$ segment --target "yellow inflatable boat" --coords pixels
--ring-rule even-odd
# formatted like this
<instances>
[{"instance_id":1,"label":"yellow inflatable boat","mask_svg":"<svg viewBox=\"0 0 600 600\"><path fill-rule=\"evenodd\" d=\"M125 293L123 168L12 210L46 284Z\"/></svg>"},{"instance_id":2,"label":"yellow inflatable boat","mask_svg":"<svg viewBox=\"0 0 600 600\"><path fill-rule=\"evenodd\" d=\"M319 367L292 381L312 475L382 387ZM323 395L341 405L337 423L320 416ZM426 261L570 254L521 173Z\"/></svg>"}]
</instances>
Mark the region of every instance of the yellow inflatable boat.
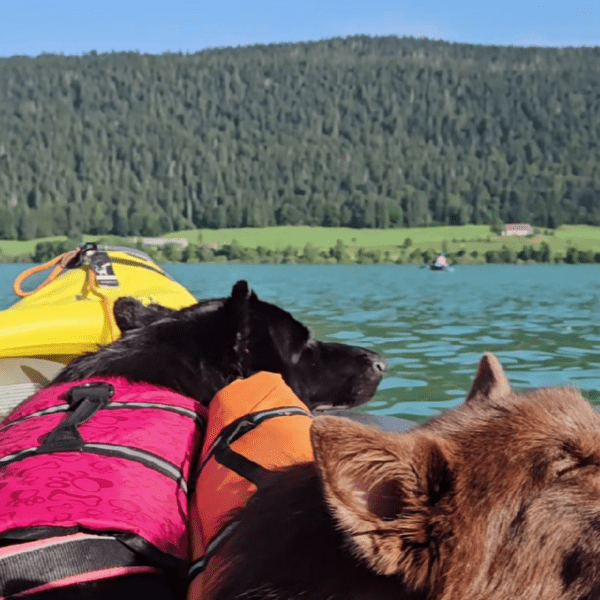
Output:
<instances>
[{"instance_id":1,"label":"yellow inflatable boat","mask_svg":"<svg viewBox=\"0 0 600 600\"><path fill-rule=\"evenodd\" d=\"M145 304L156 303L177 309L193 304L197 301L188 290L175 281L143 252L127 248L104 246L88 243L41 266L30 269L19 276L15 282L15 292L23 298L9 308L0 312L0 416L50 380L54 374L73 358L115 340L120 333L114 322L112 308L115 300L123 296L133 296ZM45 282L31 292L22 292L21 282L33 273L50 267L54 269Z\"/></svg>"}]
</instances>

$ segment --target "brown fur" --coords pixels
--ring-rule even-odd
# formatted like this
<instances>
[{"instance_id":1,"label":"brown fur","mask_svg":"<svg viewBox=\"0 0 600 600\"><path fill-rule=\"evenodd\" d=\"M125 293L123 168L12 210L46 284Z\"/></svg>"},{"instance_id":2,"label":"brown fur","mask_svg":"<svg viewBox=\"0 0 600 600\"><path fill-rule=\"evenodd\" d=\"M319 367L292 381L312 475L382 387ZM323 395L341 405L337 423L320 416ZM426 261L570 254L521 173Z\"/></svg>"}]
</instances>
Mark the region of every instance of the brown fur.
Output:
<instances>
[{"instance_id":1,"label":"brown fur","mask_svg":"<svg viewBox=\"0 0 600 600\"><path fill-rule=\"evenodd\" d=\"M493 355L485 354L464 405L406 433L391 434L336 417L316 417L310 434L316 461L273 474L240 513L241 522L235 534L213 565L219 572L217 583L207 597L211 600L292 600L350 600L383 599L408 600L592 600L600 598L600 417L575 389L542 389L514 395L500 365Z\"/></svg>"}]
</instances>

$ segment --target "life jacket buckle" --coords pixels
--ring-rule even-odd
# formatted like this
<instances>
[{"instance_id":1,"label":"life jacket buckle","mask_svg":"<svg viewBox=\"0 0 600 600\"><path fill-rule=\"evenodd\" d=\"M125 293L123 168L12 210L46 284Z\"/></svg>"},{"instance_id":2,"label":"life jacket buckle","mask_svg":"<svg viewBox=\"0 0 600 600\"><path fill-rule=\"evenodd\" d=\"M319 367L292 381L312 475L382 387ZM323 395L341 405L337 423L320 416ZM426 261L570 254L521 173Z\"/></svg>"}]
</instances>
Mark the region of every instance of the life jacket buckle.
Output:
<instances>
[{"instance_id":1,"label":"life jacket buckle","mask_svg":"<svg viewBox=\"0 0 600 600\"><path fill-rule=\"evenodd\" d=\"M114 394L114 386L103 382L91 382L72 387L68 391L66 395L66 399L71 410L75 410L83 401L87 399L95 404L99 404L98 409L106 406L109 400Z\"/></svg>"}]
</instances>

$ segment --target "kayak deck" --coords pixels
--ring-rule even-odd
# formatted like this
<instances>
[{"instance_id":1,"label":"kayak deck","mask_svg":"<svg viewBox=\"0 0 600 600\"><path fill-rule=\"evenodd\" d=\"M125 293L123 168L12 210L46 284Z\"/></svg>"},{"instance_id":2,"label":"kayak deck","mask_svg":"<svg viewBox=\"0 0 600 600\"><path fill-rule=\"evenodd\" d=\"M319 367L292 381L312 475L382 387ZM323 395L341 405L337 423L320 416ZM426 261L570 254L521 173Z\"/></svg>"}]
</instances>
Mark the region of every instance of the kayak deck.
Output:
<instances>
[{"instance_id":1,"label":"kayak deck","mask_svg":"<svg viewBox=\"0 0 600 600\"><path fill-rule=\"evenodd\" d=\"M184 287L174 280L145 253L129 248L84 244L79 251L67 254L75 257L67 266L50 276L45 282L32 292L23 292L19 289L23 274L15 281L15 291L24 296L9 308L0 312L0 419L16 405L52 379L54 375L74 358L110 343L121 336L112 313L114 302L120 297L131 296L145 304L156 303L174 309L179 309L196 303L196 298ZM56 266L56 259L47 265ZM39 266L29 271L40 271Z\"/></svg>"}]
</instances>

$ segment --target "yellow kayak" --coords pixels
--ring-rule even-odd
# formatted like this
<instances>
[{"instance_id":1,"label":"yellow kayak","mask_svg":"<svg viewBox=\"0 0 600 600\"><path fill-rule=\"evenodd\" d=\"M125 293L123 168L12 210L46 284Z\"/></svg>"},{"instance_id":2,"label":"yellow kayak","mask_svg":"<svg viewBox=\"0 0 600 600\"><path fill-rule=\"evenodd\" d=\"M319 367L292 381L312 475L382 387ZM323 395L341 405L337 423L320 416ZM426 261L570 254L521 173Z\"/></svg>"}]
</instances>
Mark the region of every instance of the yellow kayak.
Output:
<instances>
[{"instance_id":1,"label":"yellow kayak","mask_svg":"<svg viewBox=\"0 0 600 600\"><path fill-rule=\"evenodd\" d=\"M0 394L0 416L7 404L14 405L14 401L7 398L10 386L20 397L32 387L37 388L73 358L115 340L120 333L114 322L112 311L114 301L123 296L133 296L145 304L156 303L176 309L194 304L196 300L188 290L175 281L143 252L127 248L84 244L79 248L56 259L47 265L29 270L35 271L48 266L55 266L51 276L33 292L21 292L20 285L24 274L15 281L15 291L24 297L9 308L0 312Z\"/></svg>"}]
</instances>

